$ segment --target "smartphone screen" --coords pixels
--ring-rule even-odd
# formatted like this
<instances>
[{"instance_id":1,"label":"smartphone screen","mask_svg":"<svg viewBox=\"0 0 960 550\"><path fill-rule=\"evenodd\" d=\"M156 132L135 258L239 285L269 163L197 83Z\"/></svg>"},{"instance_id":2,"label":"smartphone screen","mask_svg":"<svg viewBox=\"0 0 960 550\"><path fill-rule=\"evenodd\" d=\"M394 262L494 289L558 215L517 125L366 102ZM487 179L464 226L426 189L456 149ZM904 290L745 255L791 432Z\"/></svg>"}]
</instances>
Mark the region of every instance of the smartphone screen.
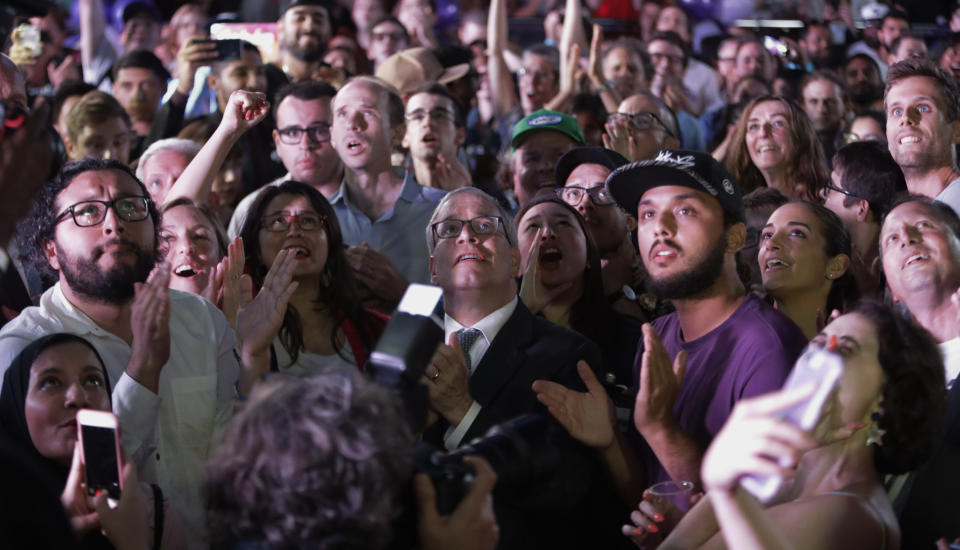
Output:
<instances>
[{"instance_id":1,"label":"smartphone screen","mask_svg":"<svg viewBox=\"0 0 960 550\"><path fill-rule=\"evenodd\" d=\"M97 490L106 490L110 498L119 499L121 490L119 476L119 466L117 462L116 434L114 429L110 428L86 425L81 425L84 455L88 493L92 496L96 494Z\"/></svg>"}]
</instances>

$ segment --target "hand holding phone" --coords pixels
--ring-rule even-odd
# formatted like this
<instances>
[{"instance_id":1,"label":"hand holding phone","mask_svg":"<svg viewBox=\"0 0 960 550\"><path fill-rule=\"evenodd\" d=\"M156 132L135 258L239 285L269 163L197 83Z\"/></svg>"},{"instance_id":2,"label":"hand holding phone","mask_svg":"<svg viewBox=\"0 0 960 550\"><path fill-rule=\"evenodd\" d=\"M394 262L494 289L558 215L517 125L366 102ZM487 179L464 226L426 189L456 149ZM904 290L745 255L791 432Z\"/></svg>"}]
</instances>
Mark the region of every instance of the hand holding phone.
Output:
<instances>
[{"instance_id":1,"label":"hand holding phone","mask_svg":"<svg viewBox=\"0 0 960 550\"><path fill-rule=\"evenodd\" d=\"M802 401L793 405L779 413L779 417L807 432L811 431L816 425L825 406L843 371L843 362L839 355L825 349L813 348L802 355L798 360L783 387L784 392L813 384L816 388L811 395ZM768 475L749 475L742 477L740 484L762 502L770 501L780 490L783 480L780 476Z\"/></svg>"},{"instance_id":2,"label":"hand holding phone","mask_svg":"<svg viewBox=\"0 0 960 550\"><path fill-rule=\"evenodd\" d=\"M119 436L119 425L117 417L112 412L86 409L81 409L77 414L78 432L85 472L87 494L91 497L105 491L111 507L115 507L120 498L122 488L121 475L121 452Z\"/></svg>"}]
</instances>

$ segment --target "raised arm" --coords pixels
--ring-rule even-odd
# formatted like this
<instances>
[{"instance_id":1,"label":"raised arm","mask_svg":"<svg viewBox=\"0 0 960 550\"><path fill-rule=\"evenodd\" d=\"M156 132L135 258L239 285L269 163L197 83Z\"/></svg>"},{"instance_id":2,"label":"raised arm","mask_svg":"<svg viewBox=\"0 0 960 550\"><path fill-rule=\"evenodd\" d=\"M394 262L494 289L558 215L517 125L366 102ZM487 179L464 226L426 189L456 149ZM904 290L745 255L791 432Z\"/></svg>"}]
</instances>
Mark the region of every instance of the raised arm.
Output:
<instances>
[{"instance_id":1,"label":"raised arm","mask_svg":"<svg viewBox=\"0 0 960 550\"><path fill-rule=\"evenodd\" d=\"M506 0L491 0L488 21L487 37L489 54L488 61L488 76L494 99L495 116L500 116L511 110L519 101L511 75L504 56L507 46L508 28L506 6Z\"/></svg>"},{"instance_id":2,"label":"raised arm","mask_svg":"<svg viewBox=\"0 0 960 550\"><path fill-rule=\"evenodd\" d=\"M269 105L264 94L240 90L232 93L225 109L221 123L174 184L166 198L167 203L182 197L188 198L199 204L206 202L214 180L232 147L248 129L261 122L266 116L269 110Z\"/></svg>"},{"instance_id":3,"label":"raised arm","mask_svg":"<svg viewBox=\"0 0 960 550\"><path fill-rule=\"evenodd\" d=\"M107 40L105 34L105 21L103 0L79 0L78 8L80 28L80 48L82 65L85 70L92 69L94 61L101 46L101 42ZM85 80L94 77L84 74Z\"/></svg>"},{"instance_id":4,"label":"raised arm","mask_svg":"<svg viewBox=\"0 0 960 550\"><path fill-rule=\"evenodd\" d=\"M660 463L672 479L689 480L699 485L700 466L703 450L683 431L672 412L686 367L686 352L681 352L671 361L653 326L648 323L643 326L644 350L641 365L639 387L634 410L634 421L638 430L650 446Z\"/></svg>"}]
</instances>

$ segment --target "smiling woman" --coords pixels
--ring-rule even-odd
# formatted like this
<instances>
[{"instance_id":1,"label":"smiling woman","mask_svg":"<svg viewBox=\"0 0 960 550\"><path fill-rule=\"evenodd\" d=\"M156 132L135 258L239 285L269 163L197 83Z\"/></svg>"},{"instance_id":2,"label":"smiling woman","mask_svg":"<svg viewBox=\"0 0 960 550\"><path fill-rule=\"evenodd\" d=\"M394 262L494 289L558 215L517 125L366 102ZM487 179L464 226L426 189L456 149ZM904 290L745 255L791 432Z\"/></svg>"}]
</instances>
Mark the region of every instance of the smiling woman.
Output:
<instances>
[{"instance_id":1,"label":"smiling woman","mask_svg":"<svg viewBox=\"0 0 960 550\"><path fill-rule=\"evenodd\" d=\"M851 241L848 233L837 215L821 205L804 201L796 201L785 204L774 211L760 232L758 260L764 288L775 301L777 308L793 320L804 332L808 339L813 337L833 310L845 311L845 305L855 302L858 296L855 279L850 271Z\"/></svg>"},{"instance_id":2,"label":"smiling woman","mask_svg":"<svg viewBox=\"0 0 960 550\"><path fill-rule=\"evenodd\" d=\"M213 271L217 264L227 253L227 241L222 225L211 210L204 205L198 205L188 198L179 198L164 206L160 232L160 251L171 271L170 288L202 295L209 295L208 290L214 282Z\"/></svg>"},{"instance_id":3,"label":"smiling woman","mask_svg":"<svg viewBox=\"0 0 960 550\"><path fill-rule=\"evenodd\" d=\"M776 188L789 198L807 200L817 202L821 188L829 182L826 158L816 132L809 118L803 110L791 100L779 96L765 95L752 100L745 109L735 128L730 148L723 160L724 165L738 181L745 194L759 187L767 186Z\"/></svg>"}]
</instances>

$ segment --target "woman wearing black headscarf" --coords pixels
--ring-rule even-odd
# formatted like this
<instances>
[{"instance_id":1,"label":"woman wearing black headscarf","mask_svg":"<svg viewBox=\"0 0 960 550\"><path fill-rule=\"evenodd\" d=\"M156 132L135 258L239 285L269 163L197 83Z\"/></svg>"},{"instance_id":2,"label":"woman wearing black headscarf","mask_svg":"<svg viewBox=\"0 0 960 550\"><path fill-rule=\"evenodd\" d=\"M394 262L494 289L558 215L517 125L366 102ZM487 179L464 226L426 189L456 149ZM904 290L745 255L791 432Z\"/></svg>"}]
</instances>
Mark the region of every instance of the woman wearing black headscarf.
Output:
<instances>
[{"instance_id":1,"label":"woman wearing black headscarf","mask_svg":"<svg viewBox=\"0 0 960 550\"><path fill-rule=\"evenodd\" d=\"M63 500L83 548L144 548L143 544L137 544L137 528L129 517L142 517L137 513L129 511L131 507L140 507L163 534L162 538L153 536L153 528L148 529L152 549L162 540L162 548L176 548L181 538L174 522L169 521L168 506L160 506L161 513L154 515L155 503L162 502L162 496L147 485L146 491L157 495L153 498L124 493L117 509L97 512L79 488L83 471L78 458L74 456L77 440L76 413L83 408L109 411L111 407L109 381L100 356L90 343L75 335L60 333L42 337L23 349L7 370L0 388L0 435L29 458L51 489L63 495ZM136 480L131 467L125 480Z\"/></svg>"}]
</instances>

